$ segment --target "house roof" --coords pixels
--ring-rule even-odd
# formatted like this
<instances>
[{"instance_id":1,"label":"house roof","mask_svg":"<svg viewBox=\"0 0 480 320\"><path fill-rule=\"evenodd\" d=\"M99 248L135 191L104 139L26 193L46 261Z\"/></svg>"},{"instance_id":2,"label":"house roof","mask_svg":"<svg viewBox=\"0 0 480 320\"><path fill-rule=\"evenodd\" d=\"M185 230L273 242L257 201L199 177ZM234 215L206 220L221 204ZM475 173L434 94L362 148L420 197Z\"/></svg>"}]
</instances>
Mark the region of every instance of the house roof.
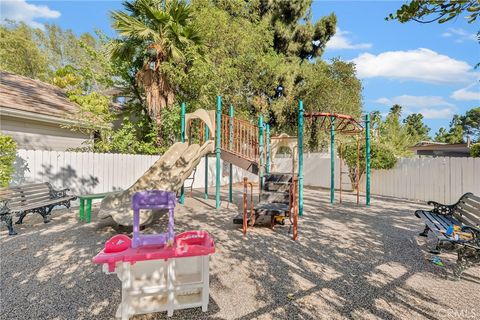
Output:
<instances>
[{"instance_id":1,"label":"house roof","mask_svg":"<svg viewBox=\"0 0 480 320\"><path fill-rule=\"evenodd\" d=\"M409 149L413 151L418 150L460 150L468 152L470 147L468 143L457 143L453 144L434 142L420 142L420 143L416 145L409 148Z\"/></svg>"},{"instance_id":2,"label":"house roof","mask_svg":"<svg viewBox=\"0 0 480 320\"><path fill-rule=\"evenodd\" d=\"M60 123L63 119L75 120L71 116L79 111L79 106L69 101L64 91L59 88L49 84L23 76L1 71L0 74L0 106L2 113L15 114L24 114L28 113L39 116L40 118L53 117L59 120Z\"/></svg>"}]
</instances>

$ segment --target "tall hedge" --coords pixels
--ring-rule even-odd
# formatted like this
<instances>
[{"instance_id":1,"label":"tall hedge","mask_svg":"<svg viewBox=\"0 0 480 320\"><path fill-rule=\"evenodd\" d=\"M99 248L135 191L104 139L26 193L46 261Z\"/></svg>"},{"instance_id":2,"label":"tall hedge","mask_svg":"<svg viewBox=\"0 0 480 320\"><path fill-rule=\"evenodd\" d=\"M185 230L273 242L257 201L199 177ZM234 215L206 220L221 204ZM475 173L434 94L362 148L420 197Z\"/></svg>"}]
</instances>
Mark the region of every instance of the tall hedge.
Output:
<instances>
[{"instance_id":1,"label":"tall hedge","mask_svg":"<svg viewBox=\"0 0 480 320\"><path fill-rule=\"evenodd\" d=\"M17 145L11 136L4 135L0 133L0 187L7 187L11 179L12 174L14 170L14 163L16 155L16 149Z\"/></svg>"}]
</instances>

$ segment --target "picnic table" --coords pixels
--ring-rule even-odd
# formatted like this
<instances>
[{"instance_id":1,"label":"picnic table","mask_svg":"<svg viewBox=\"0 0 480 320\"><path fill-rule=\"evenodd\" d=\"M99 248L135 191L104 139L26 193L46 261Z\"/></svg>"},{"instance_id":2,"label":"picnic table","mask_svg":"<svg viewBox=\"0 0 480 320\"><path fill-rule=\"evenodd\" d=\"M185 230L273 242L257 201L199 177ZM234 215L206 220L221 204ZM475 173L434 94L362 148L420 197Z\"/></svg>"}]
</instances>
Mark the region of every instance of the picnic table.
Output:
<instances>
[{"instance_id":1,"label":"picnic table","mask_svg":"<svg viewBox=\"0 0 480 320\"><path fill-rule=\"evenodd\" d=\"M79 219L80 221L84 221L84 219L86 223L90 223L91 219L92 200L95 199L102 199L109 195L114 194L119 192L108 192L106 193L90 194L77 196L79 197L80 202L79 215ZM86 212L85 209L85 200L86 202Z\"/></svg>"}]
</instances>

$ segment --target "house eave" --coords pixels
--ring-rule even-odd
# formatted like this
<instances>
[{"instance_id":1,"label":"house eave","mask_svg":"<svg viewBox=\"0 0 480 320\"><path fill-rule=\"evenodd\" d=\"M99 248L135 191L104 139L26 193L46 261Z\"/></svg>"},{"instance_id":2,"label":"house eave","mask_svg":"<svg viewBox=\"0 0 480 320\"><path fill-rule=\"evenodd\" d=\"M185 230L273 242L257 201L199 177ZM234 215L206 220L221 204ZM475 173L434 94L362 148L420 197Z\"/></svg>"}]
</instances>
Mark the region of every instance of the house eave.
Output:
<instances>
[{"instance_id":1,"label":"house eave","mask_svg":"<svg viewBox=\"0 0 480 320\"><path fill-rule=\"evenodd\" d=\"M91 127L91 125L85 122L53 116L25 111L16 109L12 109L4 107L1 107L0 115L4 116L8 116L18 118L44 122L59 125L71 125L81 127ZM105 127L101 126L98 126L99 129ZM112 127L109 126L105 128Z\"/></svg>"}]
</instances>

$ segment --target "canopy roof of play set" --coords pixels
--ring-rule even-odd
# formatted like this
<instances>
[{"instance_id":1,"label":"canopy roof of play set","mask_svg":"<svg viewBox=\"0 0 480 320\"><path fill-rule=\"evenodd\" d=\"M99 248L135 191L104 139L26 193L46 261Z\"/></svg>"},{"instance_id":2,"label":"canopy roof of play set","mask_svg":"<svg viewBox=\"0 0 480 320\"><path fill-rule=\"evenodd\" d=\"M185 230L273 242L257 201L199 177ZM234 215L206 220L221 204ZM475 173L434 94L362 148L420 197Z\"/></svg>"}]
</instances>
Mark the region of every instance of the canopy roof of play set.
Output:
<instances>
[{"instance_id":1,"label":"canopy roof of play set","mask_svg":"<svg viewBox=\"0 0 480 320\"><path fill-rule=\"evenodd\" d=\"M364 129L362 125L358 123L356 119L349 115L337 114L338 113L315 112L305 112L304 115L305 118L310 118L313 122L313 119L320 119L320 129L327 131L331 131L333 123L333 130L340 133L345 134L357 134L362 133ZM339 120L333 120L337 118Z\"/></svg>"}]
</instances>

